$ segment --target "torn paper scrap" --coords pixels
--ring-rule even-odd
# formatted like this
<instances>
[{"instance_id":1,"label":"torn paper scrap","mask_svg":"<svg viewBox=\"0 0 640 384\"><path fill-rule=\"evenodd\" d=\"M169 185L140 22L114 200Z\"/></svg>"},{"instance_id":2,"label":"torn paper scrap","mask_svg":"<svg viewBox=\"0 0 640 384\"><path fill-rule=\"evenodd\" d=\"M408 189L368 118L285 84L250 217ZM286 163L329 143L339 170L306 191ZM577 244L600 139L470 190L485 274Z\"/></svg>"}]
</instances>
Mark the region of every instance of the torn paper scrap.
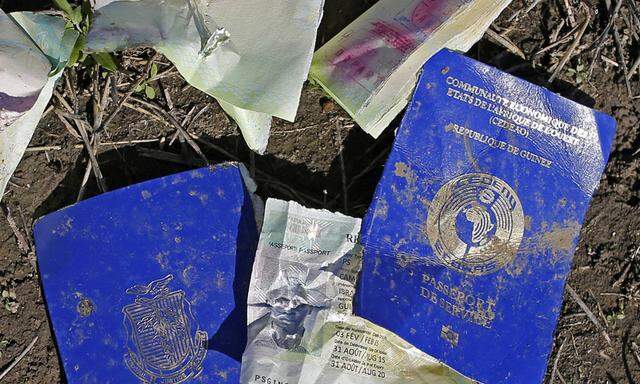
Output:
<instances>
[{"instance_id":1,"label":"torn paper scrap","mask_svg":"<svg viewBox=\"0 0 640 384\"><path fill-rule=\"evenodd\" d=\"M0 22L3 32L13 27L6 23L7 19L17 27L24 36L15 35L10 41L5 34L2 39L10 45L15 44L12 48L15 55L11 60L13 75L3 72L4 67L0 68L0 110L4 109L6 105L3 95L8 85L17 84L32 95L36 97L29 107L23 111L7 126L0 126L0 200L3 195L10 178L18 165L41 117L51 97L57 80L62 74L60 68L64 68L78 36L77 32L65 29L65 21L61 18L48 15L32 13L12 13L7 17L0 9ZM43 83L42 73L42 69L46 70ZM24 37L33 43L20 45L28 40ZM43 56L38 58L37 51ZM42 60L46 60L46 69ZM49 77L50 70L54 73ZM0 57L0 61L7 59ZM36 73L36 64L38 69Z\"/></svg>"},{"instance_id":2,"label":"torn paper scrap","mask_svg":"<svg viewBox=\"0 0 640 384\"><path fill-rule=\"evenodd\" d=\"M216 1L194 0L104 0L97 3L94 23L88 37L88 48L95 51L112 51L141 46L150 46L167 57L190 84L220 101L224 109L237 121L250 148L258 152L265 150L269 135L271 116L293 121L297 111L303 84L306 79L311 62L316 36L322 13L323 0L266 2L259 0L220 0Z\"/></svg>"},{"instance_id":3,"label":"torn paper scrap","mask_svg":"<svg viewBox=\"0 0 640 384\"><path fill-rule=\"evenodd\" d=\"M331 383L355 384L378 383L410 383L459 384L472 382L390 333L365 320L352 315L352 302L357 278L362 262L362 250L358 242L361 220L325 210L307 209L296 203L270 199L266 203L264 220L253 269L248 296L248 330L247 345L242 359L241 384L258 382L318 384Z\"/></svg>"},{"instance_id":4,"label":"torn paper scrap","mask_svg":"<svg viewBox=\"0 0 640 384\"><path fill-rule=\"evenodd\" d=\"M431 356L421 351L398 336L371 322L357 316L329 312L323 326L314 333L315 338L310 341L311 347L302 369L300 383L322 384L327 383L363 384L375 383L412 384L472 384L477 382L462 375Z\"/></svg>"},{"instance_id":5,"label":"torn paper scrap","mask_svg":"<svg viewBox=\"0 0 640 384\"><path fill-rule=\"evenodd\" d=\"M3 33L0 37L0 130L4 129L34 106L42 89L46 84L51 65L47 58L24 31L8 16L0 8L0 29Z\"/></svg>"},{"instance_id":6,"label":"torn paper scrap","mask_svg":"<svg viewBox=\"0 0 640 384\"><path fill-rule=\"evenodd\" d=\"M249 148L261 154L265 151L268 144L272 119L271 115L265 113L248 110L237 107L221 99L217 98L216 99L221 107L237 124Z\"/></svg>"},{"instance_id":7,"label":"torn paper scrap","mask_svg":"<svg viewBox=\"0 0 640 384\"><path fill-rule=\"evenodd\" d=\"M484 32L511 0L383 0L378 2L315 53L311 69L310 77L321 85L354 119L364 130L374 137L378 137L389 124L406 106L417 81L417 73L428 59L444 47L465 51L481 38Z\"/></svg>"}]
</instances>

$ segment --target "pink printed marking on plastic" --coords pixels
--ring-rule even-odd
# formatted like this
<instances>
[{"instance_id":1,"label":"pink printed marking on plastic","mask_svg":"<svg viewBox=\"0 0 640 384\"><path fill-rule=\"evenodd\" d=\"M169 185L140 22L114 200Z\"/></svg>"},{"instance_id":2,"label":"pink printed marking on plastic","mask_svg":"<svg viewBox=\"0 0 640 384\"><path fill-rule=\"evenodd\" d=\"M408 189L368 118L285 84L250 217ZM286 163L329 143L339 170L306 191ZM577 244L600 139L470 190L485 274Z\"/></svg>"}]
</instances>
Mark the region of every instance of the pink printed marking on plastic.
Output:
<instances>
[{"instance_id":1,"label":"pink printed marking on plastic","mask_svg":"<svg viewBox=\"0 0 640 384\"><path fill-rule=\"evenodd\" d=\"M435 29L436 25L441 19L443 15L443 9L447 6L447 1L439 0L422 0L414 9L410 18L413 25L422 30L431 30Z\"/></svg>"},{"instance_id":2,"label":"pink printed marking on plastic","mask_svg":"<svg viewBox=\"0 0 640 384\"><path fill-rule=\"evenodd\" d=\"M337 52L335 57L331 60L331 64L338 68L336 72L343 80L354 80L370 78L376 73L368 67L368 63L372 61L375 57L374 42L370 41L365 41L348 48L342 48Z\"/></svg>"},{"instance_id":3,"label":"pink printed marking on plastic","mask_svg":"<svg viewBox=\"0 0 640 384\"><path fill-rule=\"evenodd\" d=\"M416 43L411 34L402 30L401 27L397 27L385 21L375 21L373 25L372 33L382 39L390 46L404 54L407 54L413 51L416 47Z\"/></svg>"},{"instance_id":4,"label":"pink printed marking on plastic","mask_svg":"<svg viewBox=\"0 0 640 384\"><path fill-rule=\"evenodd\" d=\"M370 67L375 66L377 53L382 48L391 48L398 51L403 55L407 55L417 48L417 43L413 37L412 33L404 30L402 26L396 26L388 22L379 20L372 23L372 27L368 33L366 38L358 42L347 48L343 48L338 51L330 62L336 69L335 73L344 81L354 81L370 79L377 75L376 83L383 81L384 77L379 76L377 69Z\"/></svg>"}]
</instances>

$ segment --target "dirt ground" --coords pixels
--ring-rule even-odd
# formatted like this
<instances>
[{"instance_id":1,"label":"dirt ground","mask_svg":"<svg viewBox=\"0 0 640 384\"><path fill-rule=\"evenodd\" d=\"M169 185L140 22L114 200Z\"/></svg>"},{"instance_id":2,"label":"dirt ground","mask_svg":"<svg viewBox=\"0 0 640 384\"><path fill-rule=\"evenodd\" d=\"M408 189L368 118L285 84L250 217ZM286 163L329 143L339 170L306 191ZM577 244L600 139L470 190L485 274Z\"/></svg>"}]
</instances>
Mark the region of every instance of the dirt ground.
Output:
<instances>
[{"instance_id":1,"label":"dirt ground","mask_svg":"<svg viewBox=\"0 0 640 384\"><path fill-rule=\"evenodd\" d=\"M568 282L577 295L573 297L567 289L546 379L548 383L640 383L640 134L639 129L640 99L630 97L623 76L620 50L628 69L640 53L640 19L632 11L640 7L635 0L625 1L602 45L599 39L611 17L607 3L594 0L587 4L572 0L526 2L515 0L492 27L508 42L485 37L468 52L469 56L549 88L582 103L614 115L619 125L612 155L585 222ZM153 83L160 96L152 101L137 93L103 132L92 133L99 142L98 161L109 189L195 167L199 162L187 145L171 138L176 130L154 112L154 106L167 109L192 133L210 161L240 160L254 172L261 196L294 199L310 207L324 207L360 217L366 212L389 150L398 118L377 141L365 134L320 88L306 84L295 124L276 120L266 156L253 155L246 147L235 124L228 119L213 99L188 86L164 58L158 56L155 60L164 77ZM0 373L37 337L35 344L22 361L4 378L3 383L51 383L64 382L42 297L31 236L32 223L39 217L78 200L87 166L87 153L52 109L42 121L4 197L0 219L0 291L4 292L0 300ZM78 114L90 116L94 75L90 69L67 72L56 91ZM326 41L376 1L350 1L328 0L318 43ZM117 85L107 93L113 98L122 97L142 74L153 51L138 50L119 54L121 72L108 78ZM553 84L547 81L571 45L585 20L587 29ZM32 2L0 0L4 10L45 7ZM82 199L101 193L91 173ZM639 73L631 76L629 86L635 95L640 94ZM619 32L621 50L616 49L613 30ZM58 110L65 107L56 96L51 105ZM108 80L97 75L98 90ZM343 172L347 183L345 195L342 180ZM588 78L589 67L593 62L593 74ZM113 101L105 114L113 113ZM521 49L524 59L514 53Z\"/></svg>"}]
</instances>

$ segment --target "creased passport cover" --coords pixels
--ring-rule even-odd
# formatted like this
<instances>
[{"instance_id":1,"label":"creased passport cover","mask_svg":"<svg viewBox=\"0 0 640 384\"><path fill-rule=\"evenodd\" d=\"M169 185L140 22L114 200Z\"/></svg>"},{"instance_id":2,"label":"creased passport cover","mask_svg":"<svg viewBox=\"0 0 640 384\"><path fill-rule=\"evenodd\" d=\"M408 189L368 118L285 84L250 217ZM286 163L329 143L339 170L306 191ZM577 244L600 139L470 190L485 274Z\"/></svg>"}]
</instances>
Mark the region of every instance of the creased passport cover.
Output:
<instances>
[{"instance_id":1,"label":"creased passport cover","mask_svg":"<svg viewBox=\"0 0 640 384\"><path fill-rule=\"evenodd\" d=\"M36 249L44 293L64 370L69 383L151 383L158 384L199 383L235 383L239 382L240 360L246 341L246 300L251 269L257 242L257 232L252 205L238 165L226 164L212 168L202 168L142 183L101 195L45 216L35 226Z\"/></svg>"},{"instance_id":2,"label":"creased passport cover","mask_svg":"<svg viewBox=\"0 0 640 384\"><path fill-rule=\"evenodd\" d=\"M577 104L541 88L456 53L444 49L426 63L412 102L403 120L372 204L363 222L364 263L356 305L356 313L388 329L464 374L486 383L542 383L563 296L563 289L588 205L606 164L615 133L615 122L611 117Z\"/></svg>"}]
</instances>

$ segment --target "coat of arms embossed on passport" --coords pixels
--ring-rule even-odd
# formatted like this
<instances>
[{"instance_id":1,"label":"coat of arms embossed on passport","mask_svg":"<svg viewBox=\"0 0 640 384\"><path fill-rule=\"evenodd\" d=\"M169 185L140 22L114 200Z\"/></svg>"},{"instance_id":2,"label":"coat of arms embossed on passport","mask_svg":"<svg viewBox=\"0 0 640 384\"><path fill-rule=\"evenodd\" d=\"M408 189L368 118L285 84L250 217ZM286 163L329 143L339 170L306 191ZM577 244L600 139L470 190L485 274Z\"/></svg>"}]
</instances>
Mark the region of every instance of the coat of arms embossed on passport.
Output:
<instances>
[{"instance_id":1,"label":"coat of arms embossed on passport","mask_svg":"<svg viewBox=\"0 0 640 384\"><path fill-rule=\"evenodd\" d=\"M128 337L128 351L125 356L125 361L130 371L144 383L165 384L177 384L199 375L202 370L202 363L206 354L207 333L199 329L191 310L190 303L186 300L184 291L180 290L173 291L168 287L173 278L171 274L162 279L154 281L146 285L137 285L126 290L127 294L135 295L134 302L123 308L124 322Z\"/></svg>"}]
</instances>

